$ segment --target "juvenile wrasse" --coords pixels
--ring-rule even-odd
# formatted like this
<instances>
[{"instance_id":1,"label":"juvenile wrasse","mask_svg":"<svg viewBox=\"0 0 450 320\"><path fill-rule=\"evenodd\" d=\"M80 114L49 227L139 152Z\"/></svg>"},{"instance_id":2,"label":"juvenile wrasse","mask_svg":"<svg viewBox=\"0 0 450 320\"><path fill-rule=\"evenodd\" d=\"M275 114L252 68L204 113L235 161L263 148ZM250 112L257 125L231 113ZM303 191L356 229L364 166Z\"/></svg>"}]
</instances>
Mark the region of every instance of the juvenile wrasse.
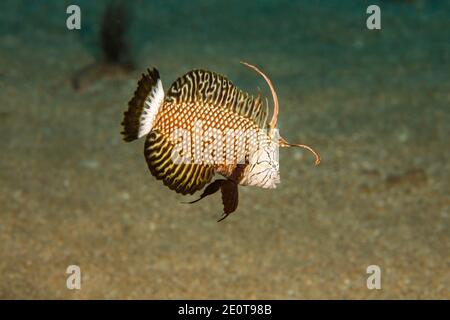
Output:
<instances>
[{"instance_id":1,"label":"juvenile wrasse","mask_svg":"<svg viewBox=\"0 0 450 320\"><path fill-rule=\"evenodd\" d=\"M316 156L315 165L320 164L320 156L311 147L301 144L291 144L279 135L277 130L278 100L276 92L270 79L258 68L247 63L241 62L262 76L271 90L273 101L273 113L271 121L267 124L268 104L263 104L259 96L254 97L236 87L232 82L222 75L204 70L193 70L178 78L165 94L157 68L149 69L142 77L124 115L122 135L125 141L129 142L146 136L144 152L148 167L154 177L176 192L185 195L194 193L206 187L198 200L189 203L194 203L209 195L221 190L224 211L220 221L236 210L238 203L238 185L266 188L275 188L280 181L278 155L278 147L302 147L312 152ZM225 178L212 181L215 174L219 174Z\"/></svg>"}]
</instances>

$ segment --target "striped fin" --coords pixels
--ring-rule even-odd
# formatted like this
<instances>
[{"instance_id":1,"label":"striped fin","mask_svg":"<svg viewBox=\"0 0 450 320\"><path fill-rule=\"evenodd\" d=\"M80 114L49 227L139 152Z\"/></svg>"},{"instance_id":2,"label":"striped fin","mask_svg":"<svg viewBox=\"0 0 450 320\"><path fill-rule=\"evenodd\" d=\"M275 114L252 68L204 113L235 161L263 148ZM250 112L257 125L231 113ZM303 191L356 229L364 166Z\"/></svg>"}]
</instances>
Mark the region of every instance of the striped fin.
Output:
<instances>
[{"instance_id":1,"label":"striped fin","mask_svg":"<svg viewBox=\"0 0 450 320\"><path fill-rule=\"evenodd\" d=\"M149 168L153 176L159 180L163 180L163 183L171 189L184 195L193 193L203 188L211 180L214 175L214 169L212 165L196 164L191 162L187 163L174 163L172 157L172 151L174 147L173 143L157 129L153 129L147 137L145 144L144 154Z\"/></svg>"},{"instance_id":2,"label":"striped fin","mask_svg":"<svg viewBox=\"0 0 450 320\"><path fill-rule=\"evenodd\" d=\"M239 89L229 80L224 76L213 72L202 70L192 70L179 78L172 84L167 93L166 101L171 103L194 102L201 102L226 108L236 113L252 120L260 127L265 127L265 122L267 110L263 108L260 97L254 97Z\"/></svg>"},{"instance_id":3,"label":"striped fin","mask_svg":"<svg viewBox=\"0 0 450 320\"><path fill-rule=\"evenodd\" d=\"M142 78L138 83L138 87L135 92L133 97L128 104L128 109L124 114L124 119L122 123L124 130L122 133L124 136L124 140L129 142L139 138L149 133L153 126L157 114L164 99L164 92L158 70L154 68L155 69L149 70L147 74L142 74Z\"/></svg>"}]
</instances>

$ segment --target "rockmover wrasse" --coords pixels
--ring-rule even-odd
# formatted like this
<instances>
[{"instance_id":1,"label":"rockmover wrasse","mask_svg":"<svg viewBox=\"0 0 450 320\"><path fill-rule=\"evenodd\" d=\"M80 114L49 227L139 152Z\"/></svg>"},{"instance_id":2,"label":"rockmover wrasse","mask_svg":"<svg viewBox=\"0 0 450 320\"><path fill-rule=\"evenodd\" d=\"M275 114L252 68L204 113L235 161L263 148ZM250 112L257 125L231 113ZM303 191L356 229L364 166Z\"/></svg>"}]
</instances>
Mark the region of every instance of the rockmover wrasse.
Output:
<instances>
[{"instance_id":1,"label":"rockmover wrasse","mask_svg":"<svg viewBox=\"0 0 450 320\"><path fill-rule=\"evenodd\" d=\"M263 104L259 96L254 97L236 87L232 82L222 75L204 70L193 70L178 78L165 94L158 70L154 68L142 75L134 95L128 104L128 109L124 114L122 135L127 142L146 136L144 152L148 167L153 176L171 189L184 195L194 193L204 188L200 198L188 203L194 203L220 190L224 209L220 221L236 210L238 203L238 186L256 186L264 188L275 188L280 181L278 155L278 148L295 146L307 149L316 156L315 165L320 164L320 156L310 146L289 143L279 135L277 130L278 100L276 92L270 79L258 68L247 63L241 62L262 76L271 90L273 101L273 113L271 121L267 124L268 110L268 103ZM224 177L212 181L216 173Z\"/></svg>"}]
</instances>

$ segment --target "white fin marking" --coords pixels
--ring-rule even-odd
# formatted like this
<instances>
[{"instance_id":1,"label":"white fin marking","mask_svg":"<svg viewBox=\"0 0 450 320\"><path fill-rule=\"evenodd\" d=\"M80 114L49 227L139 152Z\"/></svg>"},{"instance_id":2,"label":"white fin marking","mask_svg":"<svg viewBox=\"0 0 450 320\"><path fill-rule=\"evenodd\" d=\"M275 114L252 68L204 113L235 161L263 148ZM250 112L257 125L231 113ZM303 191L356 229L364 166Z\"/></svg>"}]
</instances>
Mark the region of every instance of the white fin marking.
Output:
<instances>
[{"instance_id":1,"label":"white fin marking","mask_svg":"<svg viewBox=\"0 0 450 320\"><path fill-rule=\"evenodd\" d=\"M165 95L164 92L161 80L158 78L156 86L152 89L147 98L145 102L144 111L140 118L140 125L138 135L138 139L146 135L150 132L153 127L154 122L157 114L164 100Z\"/></svg>"}]
</instances>

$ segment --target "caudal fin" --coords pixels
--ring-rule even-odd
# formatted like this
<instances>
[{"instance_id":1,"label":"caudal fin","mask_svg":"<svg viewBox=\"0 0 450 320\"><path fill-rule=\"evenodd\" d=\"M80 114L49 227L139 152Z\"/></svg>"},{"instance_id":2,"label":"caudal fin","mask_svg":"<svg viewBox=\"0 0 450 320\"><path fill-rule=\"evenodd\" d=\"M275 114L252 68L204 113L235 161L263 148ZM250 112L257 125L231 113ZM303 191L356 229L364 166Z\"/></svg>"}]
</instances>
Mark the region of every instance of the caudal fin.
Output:
<instances>
[{"instance_id":1,"label":"caudal fin","mask_svg":"<svg viewBox=\"0 0 450 320\"><path fill-rule=\"evenodd\" d=\"M125 141L129 142L147 135L151 130L157 114L164 100L164 91L157 68L153 68L152 70L147 69L148 74L142 74L142 77L138 83L138 86L133 97L128 104L128 110L124 114L124 118L121 124L125 130L121 132Z\"/></svg>"}]
</instances>

